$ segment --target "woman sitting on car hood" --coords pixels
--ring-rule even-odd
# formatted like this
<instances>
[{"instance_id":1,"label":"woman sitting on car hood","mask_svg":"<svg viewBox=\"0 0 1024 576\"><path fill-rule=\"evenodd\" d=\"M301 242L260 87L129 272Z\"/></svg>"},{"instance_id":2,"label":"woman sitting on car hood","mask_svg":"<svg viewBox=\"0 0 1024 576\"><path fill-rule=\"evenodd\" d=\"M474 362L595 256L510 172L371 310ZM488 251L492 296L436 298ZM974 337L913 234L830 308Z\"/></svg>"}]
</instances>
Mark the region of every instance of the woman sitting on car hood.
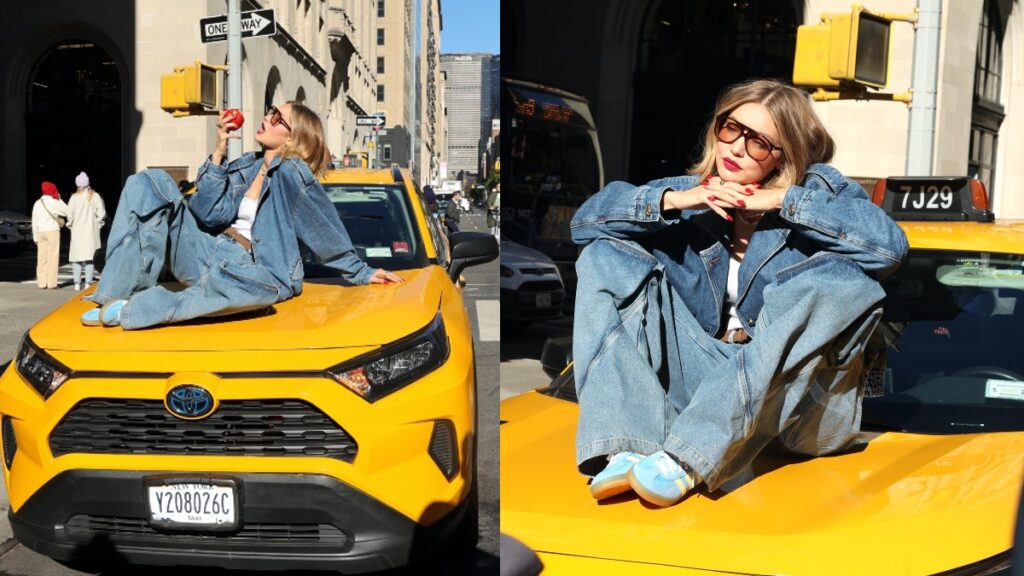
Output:
<instances>
[{"instance_id":1,"label":"woman sitting on car hood","mask_svg":"<svg viewBox=\"0 0 1024 576\"><path fill-rule=\"evenodd\" d=\"M338 269L353 284L401 282L399 277L382 269L372 269L359 258L337 212L317 179L326 167L324 131L319 116L299 102L287 102L269 109L254 137L263 152L246 154L226 166L222 164L228 141L238 125L225 114L218 123L218 143L210 158L199 168L195 194L186 201L173 180L164 171L148 170L130 177L125 184L110 233L104 273L95 293L86 298L103 306L83 313L82 324L138 329L196 318L258 309L295 296L302 292L303 270L298 243L299 239L323 262ZM172 275L187 287L174 292L156 283L166 258Z\"/></svg>"}]
</instances>

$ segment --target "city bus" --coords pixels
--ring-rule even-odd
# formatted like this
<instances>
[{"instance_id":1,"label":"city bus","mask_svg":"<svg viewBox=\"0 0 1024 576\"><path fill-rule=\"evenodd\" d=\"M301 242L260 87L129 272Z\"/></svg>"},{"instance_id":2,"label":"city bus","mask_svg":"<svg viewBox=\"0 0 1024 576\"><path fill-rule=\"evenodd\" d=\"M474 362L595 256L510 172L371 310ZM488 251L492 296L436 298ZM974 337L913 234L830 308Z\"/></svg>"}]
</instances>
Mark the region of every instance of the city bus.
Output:
<instances>
[{"instance_id":1,"label":"city bus","mask_svg":"<svg viewBox=\"0 0 1024 576\"><path fill-rule=\"evenodd\" d=\"M501 224L502 237L531 247L549 256L558 267L565 284L568 305L574 300L576 282L575 263L578 251L571 239L570 222L576 210L588 196L598 191L604 184L603 166L597 130L587 100L583 97L558 88L502 77L501 112L503 125L509 129L509 150L503 154L503 180L506 184L506 193L502 203Z\"/></svg>"}]
</instances>

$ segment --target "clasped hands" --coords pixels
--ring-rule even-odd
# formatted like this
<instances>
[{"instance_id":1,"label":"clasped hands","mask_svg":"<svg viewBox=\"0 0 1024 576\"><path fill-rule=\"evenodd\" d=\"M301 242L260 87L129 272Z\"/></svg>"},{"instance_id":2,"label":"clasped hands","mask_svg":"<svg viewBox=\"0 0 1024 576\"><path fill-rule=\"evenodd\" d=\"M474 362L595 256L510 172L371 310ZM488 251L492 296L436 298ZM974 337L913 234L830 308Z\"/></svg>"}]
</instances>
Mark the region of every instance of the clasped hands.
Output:
<instances>
[{"instance_id":1,"label":"clasped hands","mask_svg":"<svg viewBox=\"0 0 1024 576\"><path fill-rule=\"evenodd\" d=\"M684 191L669 190L662 197L662 212L674 210L690 210L708 207L725 220L732 221L733 217L725 209L738 209L753 212L766 212L780 209L786 192L786 188L761 188L758 183L746 185L722 180L716 176L705 178L699 186Z\"/></svg>"}]
</instances>

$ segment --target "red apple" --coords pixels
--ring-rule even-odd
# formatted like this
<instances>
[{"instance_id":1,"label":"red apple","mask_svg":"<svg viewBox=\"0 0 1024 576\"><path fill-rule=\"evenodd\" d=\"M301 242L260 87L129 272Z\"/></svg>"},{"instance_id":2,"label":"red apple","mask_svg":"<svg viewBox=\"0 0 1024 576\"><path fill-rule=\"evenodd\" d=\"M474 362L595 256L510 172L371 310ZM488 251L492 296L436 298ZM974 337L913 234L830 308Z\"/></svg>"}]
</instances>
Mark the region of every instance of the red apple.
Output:
<instances>
[{"instance_id":1,"label":"red apple","mask_svg":"<svg viewBox=\"0 0 1024 576\"><path fill-rule=\"evenodd\" d=\"M235 128L230 130L234 130L242 127L244 123L244 117L239 109L225 109L222 113L220 118L225 125L230 124L234 124Z\"/></svg>"}]
</instances>

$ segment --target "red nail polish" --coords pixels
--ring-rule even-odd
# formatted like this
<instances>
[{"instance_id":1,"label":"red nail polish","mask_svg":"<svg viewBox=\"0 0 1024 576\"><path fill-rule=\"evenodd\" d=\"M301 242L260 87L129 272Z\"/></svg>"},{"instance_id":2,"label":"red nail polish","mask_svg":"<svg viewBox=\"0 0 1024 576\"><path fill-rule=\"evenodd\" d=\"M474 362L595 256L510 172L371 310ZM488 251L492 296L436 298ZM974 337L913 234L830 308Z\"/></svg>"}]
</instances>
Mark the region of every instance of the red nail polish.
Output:
<instances>
[{"instance_id":1,"label":"red nail polish","mask_svg":"<svg viewBox=\"0 0 1024 576\"><path fill-rule=\"evenodd\" d=\"M711 195L706 198L710 201L715 201L717 200L716 196Z\"/></svg>"},{"instance_id":2,"label":"red nail polish","mask_svg":"<svg viewBox=\"0 0 1024 576\"><path fill-rule=\"evenodd\" d=\"M732 222L733 221L733 217L729 216L731 215L726 214L725 217L727 220L728 221Z\"/></svg>"},{"instance_id":3,"label":"red nail polish","mask_svg":"<svg viewBox=\"0 0 1024 576\"><path fill-rule=\"evenodd\" d=\"M753 194L752 190L749 188L745 188L745 190L744 190L746 194L751 195Z\"/></svg>"},{"instance_id":4,"label":"red nail polish","mask_svg":"<svg viewBox=\"0 0 1024 576\"><path fill-rule=\"evenodd\" d=\"M742 207L746 207L746 206L745 202L741 200L737 200L737 204Z\"/></svg>"}]
</instances>

